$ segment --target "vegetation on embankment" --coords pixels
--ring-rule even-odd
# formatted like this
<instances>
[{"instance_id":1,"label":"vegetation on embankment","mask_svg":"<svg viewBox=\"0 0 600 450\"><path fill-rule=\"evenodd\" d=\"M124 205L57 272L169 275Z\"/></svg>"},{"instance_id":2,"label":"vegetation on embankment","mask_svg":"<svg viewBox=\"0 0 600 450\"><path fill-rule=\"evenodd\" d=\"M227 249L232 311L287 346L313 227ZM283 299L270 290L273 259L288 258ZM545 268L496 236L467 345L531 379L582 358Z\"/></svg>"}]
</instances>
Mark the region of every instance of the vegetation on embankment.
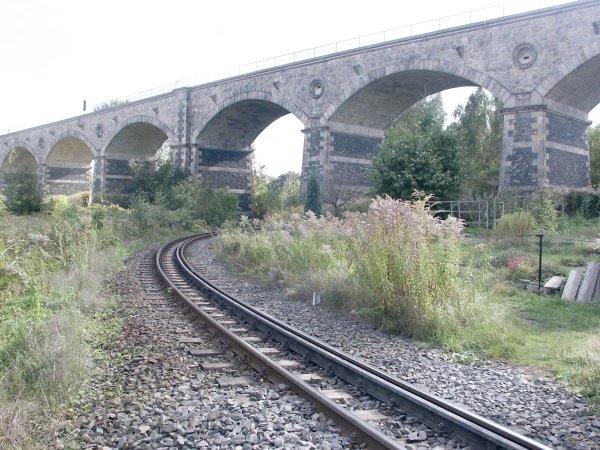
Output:
<instances>
[{"instance_id":1,"label":"vegetation on embankment","mask_svg":"<svg viewBox=\"0 0 600 450\"><path fill-rule=\"evenodd\" d=\"M445 221L435 218L422 201L404 202L380 198L373 201L367 214L348 214L343 218L292 215L286 218L269 218L263 221L242 221L240 226L226 229L220 237L220 256L240 272L267 283L277 284L286 289L288 296L310 302L313 292L319 292L327 306L357 313L386 331L415 337L456 353L458 359L468 363L477 363L481 357L493 357L545 369L597 402L600 398L600 346L597 334L600 329L600 306L570 303L516 289L506 271L494 267L495 258L473 258L473 252L482 253L481 247L475 248L462 237L461 225L452 219Z\"/></svg>"},{"instance_id":2,"label":"vegetation on embankment","mask_svg":"<svg viewBox=\"0 0 600 450\"><path fill-rule=\"evenodd\" d=\"M117 207L96 206L85 208L77 204L78 198L70 200L58 199L45 206L44 213L26 216L15 216L1 211L0 232L0 448L14 447L27 448L49 445L53 435L52 430L60 421L60 412L74 396L92 366L93 348L99 336L89 333L92 329L99 333L110 328L109 322L98 321L109 301L100 295L101 280L109 272L116 269L125 251L120 239L129 237L129 220L124 211Z\"/></svg>"},{"instance_id":3,"label":"vegetation on embankment","mask_svg":"<svg viewBox=\"0 0 600 450\"><path fill-rule=\"evenodd\" d=\"M86 194L67 197L55 197L41 206L41 212L21 211L29 215L14 215L0 208L0 448L48 448L54 445L54 436L69 409L78 402L80 391L108 352L122 329L118 302L102 294L102 281L118 269L124 256L138 248L195 230L201 231L209 229L207 224L219 224L237 210L237 200L234 194L183 181L168 193L170 200L150 201L142 192L127 209L112 205L88 205Z\"/></svg>"}]
</instances>

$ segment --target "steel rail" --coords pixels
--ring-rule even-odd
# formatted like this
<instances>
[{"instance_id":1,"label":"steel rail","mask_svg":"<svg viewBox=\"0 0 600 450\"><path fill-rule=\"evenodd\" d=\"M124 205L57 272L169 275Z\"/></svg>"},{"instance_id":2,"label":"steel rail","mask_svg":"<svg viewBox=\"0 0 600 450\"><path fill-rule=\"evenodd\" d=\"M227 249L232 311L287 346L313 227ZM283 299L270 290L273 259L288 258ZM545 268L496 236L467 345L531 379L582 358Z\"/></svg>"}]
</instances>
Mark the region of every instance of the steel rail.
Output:
<instances>
[{"instance_id":1,"label":"steel rail","mask_svg":"<svg viewBox=\"0 0 600 450\"><path fill-rule=\"evenodd\" d=\"M353 440L359 440L366 443L370 448L383 449L406 450L406 448L374 427L360 419L290 372L265 355L221 324L204 311L190 299L178 288L165 271L162 260L167 249L187 239L181 238L164 245L156 253L156 266L160 276L173 292L191 309L202 318L207 327L215 333L252 367L275 383L284 383L303 397L311 401L330 418L334 419L337 425ZM211 237L212 233L200 235L195 239L201 239Z\"/></svg>"},{"instance_id":2,"label":"steel rail","mask_svg":"<svg viewBox=\"0 0 600 450\"><path fill-rule=\"evenodd\" d=\"M510 449L549 450L546 446L476 414L459 407L356 359L351 357L321 341L303 333L263 312L232 297L197 274L184 256L187 246L200 239L204 239L211 236L203 235L182 240L176 251L176 264L188 281L204 291L213 300L295 352L308 358L318 365L332 372L349 383L361 388L374 397L386 403L398 406L405 411L418 417L422 422L439 431L451 431L454 437L459 437L476 448L485 449Z\"/></svg>"}]
</instances>

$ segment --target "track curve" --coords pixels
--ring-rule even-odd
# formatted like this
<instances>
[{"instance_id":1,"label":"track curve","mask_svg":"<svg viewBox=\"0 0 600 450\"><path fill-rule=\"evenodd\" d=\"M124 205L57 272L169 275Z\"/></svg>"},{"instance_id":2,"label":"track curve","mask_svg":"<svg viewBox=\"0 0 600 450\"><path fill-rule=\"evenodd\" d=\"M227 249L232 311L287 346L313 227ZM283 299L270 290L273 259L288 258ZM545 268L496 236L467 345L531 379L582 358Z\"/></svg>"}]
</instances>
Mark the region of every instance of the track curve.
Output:
<instances>
[{"instance_id":1,"label":"track curve","mask_svg":"<svg viewBox=\"0 0 600 450\"><path fill-rule=\"evenodd\" d=\"M210 300L310 362L321 367L379 400L408 412L433 429L445 432L478 449L518 449L545 450L549 447L426 392L346 354L311 336L301 332L257 309L230 296L195 271L185 257L185 249L197 240L210 238L214 234L208 233L180 238L166 244L158 250L155 261L157 270L164 282L185 304L205 321L210 329L230 345L234 352L247 359L250 365L276 383L285 383L298 393L312 401L340 426L344 432L356 441L364 442L371 448L384 448L399 449L406 448L320 392L229 329L207 312L205 304L200 305L189 296L190 289L198 289Z\"/></svg>"}]
</instances>

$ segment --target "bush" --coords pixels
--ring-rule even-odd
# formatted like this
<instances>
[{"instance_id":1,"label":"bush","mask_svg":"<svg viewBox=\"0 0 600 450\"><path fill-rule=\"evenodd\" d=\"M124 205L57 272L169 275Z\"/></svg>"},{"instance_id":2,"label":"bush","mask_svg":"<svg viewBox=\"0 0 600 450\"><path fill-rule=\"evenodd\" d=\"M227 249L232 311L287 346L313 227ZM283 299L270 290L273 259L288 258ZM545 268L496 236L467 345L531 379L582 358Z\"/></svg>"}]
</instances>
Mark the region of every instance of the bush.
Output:
<instances>
[{"instance_id":1,"label":"bush","mask_svg":"<svg viewBox=\"0 0 600 450\"><path fill-rule=\"evenodd\" d=\"M584 194L581 204L581 210L585 218L589 218L598 217L600 214L600 194L597 192L589 192Z\"/></svg>"},{"instance_id":2,"label":"bush","mask_svg":"<svg viewBox=\"0 0 600 450\"><path fill-rule=\"evenodd\" d=\"M220 226L228 220L232 220L236 218L238 214L238 198L236 194L231 192L225 188L216 188L204 183L194 183L190 181L183 181L173 188L171 208L182 210L181 215L187 218L187 228L196 221L201 221L213 227Z\"/></svg>"},{"instance_id":3,"label":"bush","mask_svg":"<svg viewBox=\"0 0 600 450\"><path fill-rule=\"evenodd\" d=\"M462 291L458 275L458 249L461 224L453 218L443 221L435 217L425 205L425 200L402 202L387 197L374 200L367 214L348 213L344 220L329 216L319 218L312 213L283 220L268 219L259 223L242 221L242 230L229 230L221 235L222 255L236 267L255 276L269 277L275 283L285 286L293 297L303 296L310 301L310 292L319 291L328 303L342 309L356 309L387 329L408 335L432 338L442 334L441 329L456 330L469 314L469 294Z\"/></svg>"},{"instance_id":4,"label":"bush","mask_svg":"<svg viewBox=\"0 0 600 450\"><path fill-rule=\"evenodd\" d=\"M565 212L570 214L574 214L580 212L583 200L586 194L585 192L577 191L573 191L568 193L565 197Z\"/></svg>"},{"instance_id":5,"label":"bush","mask_svg":"<svg viewBox=\"0 0 600 450\"><path fill-rule=\"evenodd\" d=\"M535 223L535 219L531 214L524 212L517 212L513 213L505 214L496 222L496 230L498 233L511 234L527 234L532 233Z\"/></svg>"},{"instance_id":6,"label":"bush","mask_svg":"<svg viewBox=\"0 0 600 450\"><path fill-rule=\"evenodd\" d=\"M547 198L536 204L532 210L532 214L534 218L536 231L553 233L557 231L559 220L558 212L555 207L554 202L550 199Z\"/></svg>"},{"instance_id":7,"label":"bush","mask_svg":"<svg viewBox=\"0 0 600 450\"><path fill-rule=\"evenodd\" d=\"M304 211L306 212L311 211L318 216L322 214L323 205L322 204L320 187L318 178L316 173L313 170L310 174L307 186L307 194Z\"/></svg>"},{"instance_id":8,"label":"bush","mask_svg":"<svg viewBox=\"0 0 600 450\"><path fill-rule=\"evenodd\" d=\"M508 259L507 264L508 274L508 278L514 281L517 281L523 279L530 279L534 277L536 273L533 263L532 259L528 256L524 255L518 255L512 257Z\"/></svg>"},{"instance_id":9,"label":"bush","mask_svg":"<svg viewBox=\"0 0 600 450\"><path fill-rule=\"evenodd\" d=\"M42 204L41 198L37 189L37 178L35 174L26 173L6 172L4 176L5 187L3 192L5 208L11 213L19 215L29 214L40 211Z\"/></svg>"}]
</instances>

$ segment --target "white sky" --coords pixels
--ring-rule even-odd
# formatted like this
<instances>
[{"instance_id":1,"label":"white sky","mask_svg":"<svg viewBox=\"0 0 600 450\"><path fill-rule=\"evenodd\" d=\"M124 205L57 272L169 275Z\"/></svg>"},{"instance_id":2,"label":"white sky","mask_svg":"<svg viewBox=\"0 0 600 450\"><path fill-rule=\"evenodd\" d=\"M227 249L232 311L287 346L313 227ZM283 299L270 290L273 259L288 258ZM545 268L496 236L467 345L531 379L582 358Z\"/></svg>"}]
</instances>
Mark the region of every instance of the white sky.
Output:
<instances>
[{"instance_id":1,"label":"white sky","mask_svg":"<svg viewBox=\"0 0 600 450\"><path fill-rule=\"evenodd\" d=\"M100 2L73 0L4 0L0 8L0 54L3 62L0 74L0 134L81 114L83 100L87 99L88 111L97 103L214 72L292 52L402 26L501 4L501 0L422 0L418 2L379 0L364 2L348 0L305 0L296 2L280 0L160 0L104 0ZM257 160L273 175L290 170L300 171L302 146L301 123L289 114L269 127L255 142ZM505 7L506 12L519 8L529 9L566 2L562 0L526 0L512 3ZM470 90L462 88L459 95L446 91L446 109L452 111L457 103L465 103ZM600 120L600 113L596 107L590 118L596 122ZM500 6L492 12L490 18L502 15Z\"/></svg>"}]
</instances>

